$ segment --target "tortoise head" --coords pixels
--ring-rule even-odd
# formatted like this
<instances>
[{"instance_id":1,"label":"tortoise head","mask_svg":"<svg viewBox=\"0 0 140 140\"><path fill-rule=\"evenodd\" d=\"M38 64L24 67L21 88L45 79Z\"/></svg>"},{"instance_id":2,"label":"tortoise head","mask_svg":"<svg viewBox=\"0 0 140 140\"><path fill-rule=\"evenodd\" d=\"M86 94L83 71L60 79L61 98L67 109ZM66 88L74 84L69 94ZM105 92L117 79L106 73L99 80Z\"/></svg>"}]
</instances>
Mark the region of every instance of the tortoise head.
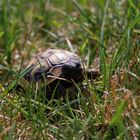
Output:
<instances>
[{"instance_id":1,"label":"tortoise head","mask_svg":"<svg viewBox=\"0 0 140 140\"><path fill-rule=\"evenodd\" d=\"M81 77L82 79L83 74L83 70L81 66L81 62L79 60L77 61L73 61L71 60L66 63L64 65L62 69L62 77L63 77L69 80L73 80L72 79L76 82L78 82L82 80Z\"/></svg>"}]
</instances>

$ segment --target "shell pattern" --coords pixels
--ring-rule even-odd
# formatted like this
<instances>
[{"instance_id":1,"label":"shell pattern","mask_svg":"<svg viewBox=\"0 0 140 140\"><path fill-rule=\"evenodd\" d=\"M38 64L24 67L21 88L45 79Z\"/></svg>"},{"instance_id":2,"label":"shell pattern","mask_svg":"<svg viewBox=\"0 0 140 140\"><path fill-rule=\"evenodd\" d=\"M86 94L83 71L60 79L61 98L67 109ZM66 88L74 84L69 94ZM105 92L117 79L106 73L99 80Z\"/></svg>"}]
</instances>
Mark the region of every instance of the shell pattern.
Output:
<instances>
[{"instance_id":1,"label":"shell pattern","mask_svg":"<svg viewBox=\"0 0 140 140\"><path fill-rule=\"evenodd\" d=\"M48 85L57 79L62 81L68 81L72 80L76 82L78 82L82 79L79 77L82 77L82 66L80 57L77 55L68 51L56 49L48 49L47 51L41 52L32 58L28 65L27 66L27 72L25 76L23 77L29 82L33 82L35 81L43 83L43 82L45 78L45 85Z\"/></svg>"}]
</instances>

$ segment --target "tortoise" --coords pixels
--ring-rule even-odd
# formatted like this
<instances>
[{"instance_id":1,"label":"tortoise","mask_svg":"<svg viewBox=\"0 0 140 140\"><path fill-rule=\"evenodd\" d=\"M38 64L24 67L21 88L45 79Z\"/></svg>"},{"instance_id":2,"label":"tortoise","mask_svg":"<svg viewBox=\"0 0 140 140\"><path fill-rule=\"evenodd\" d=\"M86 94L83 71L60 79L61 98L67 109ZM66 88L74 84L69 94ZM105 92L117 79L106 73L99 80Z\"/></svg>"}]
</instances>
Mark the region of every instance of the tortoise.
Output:
<instances>
[{"instance_id":1,"label":"tortoise","mask_svg":"<svg viewBox=\"0 0 140 140\"><path fill-rule=\"evenodd\" d=\"M56 90L63 96L65 89L66 89L72 86L76 83L83 81L84 77L84 73L89 77L96 78L99 74L100 73L96 70L89 71L91 70L86 71L84 70L81 59L77 54L65 50L59 49L47 49L46 51L38 53L38 54L34 56L28 64L26 68L27 73L26 73L24 77L23 77L26 82L31 83L37 83L38 86L42 88L43 87L45 87L46 92L49 92L50 99L51 95L51 94L57 85L59 85L57 89ZM25 86L24 82L20 80L21 85L24 86ZM59 95L58 95L56 96L61 96Z\"/></svg>"}]
</instances>

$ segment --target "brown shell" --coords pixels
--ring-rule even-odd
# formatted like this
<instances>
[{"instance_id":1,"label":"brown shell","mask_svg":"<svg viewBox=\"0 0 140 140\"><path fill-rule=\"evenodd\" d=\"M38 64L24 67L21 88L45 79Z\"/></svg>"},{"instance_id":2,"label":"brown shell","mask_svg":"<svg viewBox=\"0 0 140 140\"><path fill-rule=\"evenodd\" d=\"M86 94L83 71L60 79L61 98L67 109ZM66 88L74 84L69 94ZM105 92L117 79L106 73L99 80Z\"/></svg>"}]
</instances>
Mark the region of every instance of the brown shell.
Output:
<instances>
[{"instance_id":1,"label":"brown shell","mask_svg":"<svg viewBox=\"0 0 140 140\"><path fill-rule=\"evenodd\" d=\"M43 52L40 53L33 57L27 66L27 71L28 71L25 76L25 79L30 82L31 81L36 81L40 82L43 76L44 76L46 81L46 85L47 85L53 82L55 79L66 80L66 79L60 77L60 76L62 73L62 68L64 65L66 63L70 61L79 61L79 64L81 60L79 56L75 54L68 51L55 49L48 49L47 51ZM44 81L44 78L43 79Z\"/></svg>"}]
</instances>

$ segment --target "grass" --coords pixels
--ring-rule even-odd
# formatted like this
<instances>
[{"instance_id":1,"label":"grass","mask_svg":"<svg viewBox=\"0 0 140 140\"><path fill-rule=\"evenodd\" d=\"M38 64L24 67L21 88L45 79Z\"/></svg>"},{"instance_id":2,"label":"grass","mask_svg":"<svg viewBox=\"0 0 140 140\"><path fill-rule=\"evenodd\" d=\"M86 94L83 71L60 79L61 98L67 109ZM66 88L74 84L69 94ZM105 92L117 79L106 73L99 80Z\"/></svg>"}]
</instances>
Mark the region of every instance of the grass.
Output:
<instances>
[{"instance_id":1,"label":"grass","mask_svg":"<svg viewBox=\"0 0 140 140\"><path fill-rule=\"evenodd\" d=\"M49 1L41 0L35 1L19 0L1 0L0 5L0 78L0 139L64 139L69 140L80 139L119 139L140 139L140 98L139 94L140 74L140 53L140 43L139 39L140 29L140 15L139 13L140 5L138 0L109 0L105 1L89 0L74 0L70 1L62 0L55 0ZM41 97L45 94L40 89L35 95L33 90L29 88L24 91L17 91L14 87L17 83L18 79L26 73L24 69L32 56L36 53L47 48L57 48L64 49L75 52L80 55L85 66L100 69L101 77L95 80L84 80L82 85L76 85L76 89L69 89L66 94L65 103L61 99L55 100L53 98L46 103L46 99ZM76 92L77 97L72 100L69 98Z\"/></svg>"}]
</instances>

